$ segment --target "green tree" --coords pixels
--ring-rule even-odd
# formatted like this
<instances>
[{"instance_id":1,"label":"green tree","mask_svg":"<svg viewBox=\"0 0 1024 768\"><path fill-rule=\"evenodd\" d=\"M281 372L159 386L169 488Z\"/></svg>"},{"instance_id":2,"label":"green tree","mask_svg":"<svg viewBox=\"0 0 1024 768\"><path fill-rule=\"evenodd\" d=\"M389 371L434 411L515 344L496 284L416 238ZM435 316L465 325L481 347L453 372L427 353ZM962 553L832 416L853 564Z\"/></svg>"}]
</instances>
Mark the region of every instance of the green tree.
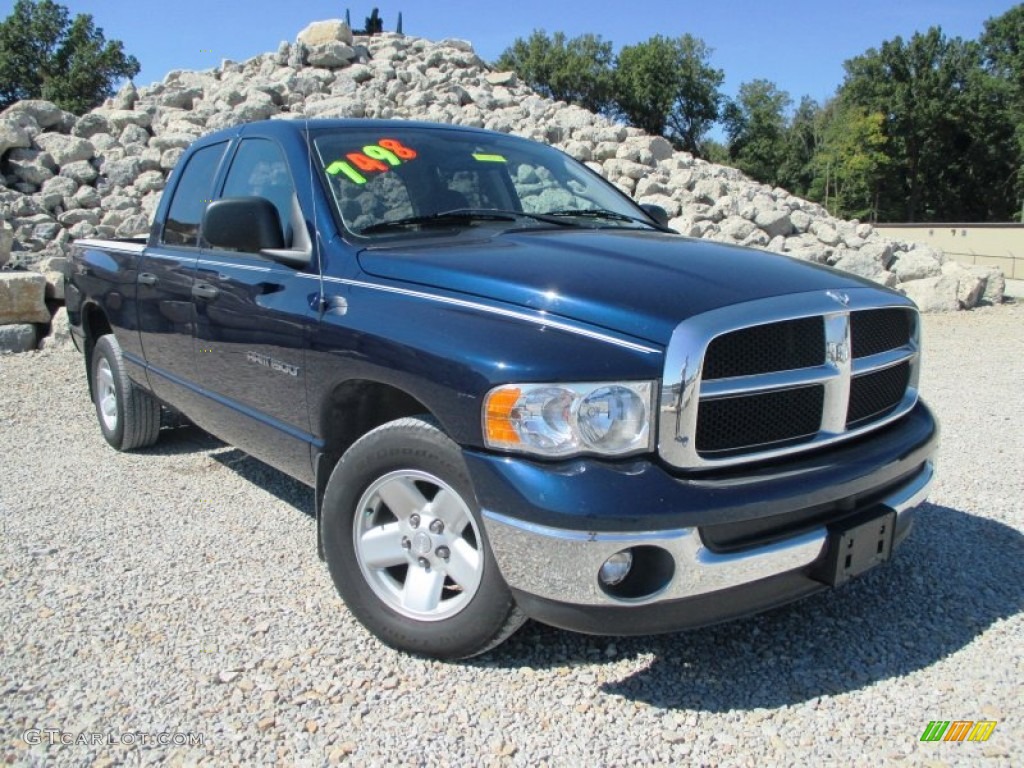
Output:
<instances>
[{"instance_id":1,"label":"green tree","mask_svg":"<svg viewBox=\"0 0 1024 768\"><path fill-rule=\"evenodd\" d=\"M703 158L709 162L721 165L729 165L731 162L727 145L713 139L708 138L702 143Z\"/></svg>"},{"instance_id":2,"label":"green tree","mask_svg":"<svg viewBox=\"0 0 1024 768\"><path fill-rule=\"evenodd\" d=\"M1002 82L1007 90L1009 120L1013 127L1017 145L1017 168L1013 181L1017 198L1020 203L1020 220L1024 223L1024 4L1019 4L1003 15L986 21L985 28L980 40L985 67L988 73Z\"/></svg>"},{"instance_id":3,"label":"green tree","mask_svg":"<svg viewBox=\"0 0 1024 768\"><path fill-rule=\"evenodd\" d=\"M980 40L987 65L992 73L1014 84L1018 91L1018 96L1024 96L1024 4L1019 4L1001 16L987 20Z\"/></svg>"},{"instance_id":4,"label":"green tree","mask_svg":"<svg viewBox=\"0 0 1024 768\"><path fill-rule=\"evenodd\" d=\"M879 199L891 160L886 151L888 140L884 132L885 116L835 100L822 111L820 118L820 137L813 161L816 173L810 190L813 198L823 203L832 215L877 221Z\"/></svg>"},{"instance_id":5,"label":"green tree","mask_svg":"<svg viewBox=\"0 0 1024 768\"><path fill-rule=\"evenodd\" d=\"M787 149L787 128L786 111L792 103L789 95L770 81L760 79L741 84L736 100L730 100L723 110L723 119L728 139L728 150L731 164L758 181L776 186L782 183L782 171Z\"/></svg>"},{"instance_id":6,"label":"green tree","mask_svg":"<svg viewBox=\"0 0 1024 768\"><path fill-rule=\"evenodd\" d=\"M889 175L879 194L877 209L882 220L1006 220L1016 208L1016 200L1007 182L1019 168L1012 126L1007 113L1007 86L982 69L980 44L946 36L936 27L905 42L899 37L846 62L847 74L839 93L844 105L860 107L866 113L883 115L887 154L890 158Z\"/></svg>"},{"instance_id":7,"label":"green tree","mask_svg":"<svg viewBox=\"0 0 1024 768\"><path fill-rule=\"evenodd\" d=\"M652 134L666 136L679 148L699 156L703 156L702 145L708 131L718 119L722 97L719 89L724 79L723 72L709 65L711 50L699 39L688 34L674 39L658 35L636 45L623 47L619 54L615 75L615 100L619 109L632 124Z\"/></svg>"},{"instance_id":8,"label":"green tree","mask_svg":"<svg viewBox=\"0 0 1024 768\"><path fill-rule=\"evenodd\" d=\"M52 101L62 108L79 114L97 105L113 93L113 87L119 80L136 76L140 67L135 57L125 54L121 41L106 41L102 30L94 25L91 15L79 14L72 19L67 8L49 0L16 0L11 14L0 23L0 110L21 99L40 98Z\"/></svg>"},{"instance_id":9,"label":"green tree","mask_svg":"<svg viewBox=\"0 0 1024 768\"><path fill-rule=\"evenodd\" d=\"M782 160L779 170L779 185L793 193L804 197L808 196L815 177L814 158L822 141L821 134L823 108L813 99L805 95L801 101L788 123L784 137L784 147Z\"/></svg>"},{"instance_id":10,"label":"green tree","mask_svg":"<svg viewBox=\"0 0 1024 768\"><path fill-rule=\"evenodd\" d=\"M592 34L586 34L568 40L562 31L549 37L544 30L536 30L525 40L518 38L501 55L494 65L498 69L515 71L527 84L541 95L579 105L593 112L607 112L612 105L612 74L614 59L612 43Z\"/></svg>"}]
</instances>

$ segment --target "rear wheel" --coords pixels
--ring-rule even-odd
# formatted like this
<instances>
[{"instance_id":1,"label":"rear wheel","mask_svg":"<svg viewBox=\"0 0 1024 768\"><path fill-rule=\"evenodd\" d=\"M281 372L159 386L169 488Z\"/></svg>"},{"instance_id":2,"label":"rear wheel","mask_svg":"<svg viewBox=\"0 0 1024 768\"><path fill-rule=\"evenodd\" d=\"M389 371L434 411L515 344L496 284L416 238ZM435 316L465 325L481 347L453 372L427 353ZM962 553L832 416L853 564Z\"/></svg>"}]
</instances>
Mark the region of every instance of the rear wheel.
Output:
<instances>
[{"instance_id":1,"label":"rear wheel","mask_svg":"<svg viewBox=\"0 0 1024 768\"><path fill-rule=\"evenodd\" d=\"M131 381L126 372L120 347L114 335L108 334L98 339L93 350L91 372L93 398L101 430L108 443L117 450L126 451L154 444L159 436L161 407L158 401Z\"/></svg>"},{"instance_id":2,"label":"rear wheel","mask_svg":"<svg viewBox=\"0 0 1024 768\"><path fill-rule=\"evenodd\" d=\"M434 424L424 419L405 418L381 426L354 443L331 474L324 498L321 527L325 556L336 587L355 616L385 643L403 651L451 660L479 654L506 640L524 621L502 579L488 545L459 447Z\"/></svg>"}]
</instances>

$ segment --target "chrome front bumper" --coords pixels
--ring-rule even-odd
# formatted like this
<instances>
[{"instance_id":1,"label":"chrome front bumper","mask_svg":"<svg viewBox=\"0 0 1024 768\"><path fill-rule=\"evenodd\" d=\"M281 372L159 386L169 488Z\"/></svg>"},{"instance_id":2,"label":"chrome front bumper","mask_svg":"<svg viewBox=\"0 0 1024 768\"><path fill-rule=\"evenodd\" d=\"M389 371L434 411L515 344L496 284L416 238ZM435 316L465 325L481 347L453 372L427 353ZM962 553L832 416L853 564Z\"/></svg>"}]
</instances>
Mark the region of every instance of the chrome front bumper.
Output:
<instances>
[{"instance_id":1,"label":"chrome front bumper","mask_svg":"<svg viewBox=\"0 0 1024 768\"><path fill-rule=\"evenodd\" d=\"M553 601L588 606L618 606L641 605L688 598L740 586L810 565L825 552L828 534L824 526L773 544L733 554L717 554L706 548L696 528L641 532L593 532L561 529L532 524L485 509L483 514L487 535L505 581L513 589ZM639 598L616 597L602 589L598 577L599 568L611 555L624 549L639 546L657 547L671 555L675 566L671 579L658 591ZM934 463L927 460L918 473L879 503L897 513L897 531L905 526L909 511L924 500L934 476Z\"/></svg>"}]
</instances>

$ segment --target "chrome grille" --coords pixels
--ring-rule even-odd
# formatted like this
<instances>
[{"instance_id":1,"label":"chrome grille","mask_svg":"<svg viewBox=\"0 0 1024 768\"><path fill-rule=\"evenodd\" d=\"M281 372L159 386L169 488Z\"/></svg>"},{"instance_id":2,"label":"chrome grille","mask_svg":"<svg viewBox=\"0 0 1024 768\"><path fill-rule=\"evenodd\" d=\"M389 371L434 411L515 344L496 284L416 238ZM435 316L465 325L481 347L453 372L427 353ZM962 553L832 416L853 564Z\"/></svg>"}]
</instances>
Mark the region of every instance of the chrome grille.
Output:
<instances>
[{"instance_id":1,"label":"chrome grille","mask_svg":"<svg viewBox=\"0 0 1024 768\"><path fill-rule=\"evenodd\" d=\"M688 319L676 329L667 352L659 428L659 450L665 460L683 469L731 465L803 451L858 435L896 419L916 404L919 357L917 310L908 299L869 287L840 292L825 292L779 297L721 309Z\"/></svg>"}]
</instances>

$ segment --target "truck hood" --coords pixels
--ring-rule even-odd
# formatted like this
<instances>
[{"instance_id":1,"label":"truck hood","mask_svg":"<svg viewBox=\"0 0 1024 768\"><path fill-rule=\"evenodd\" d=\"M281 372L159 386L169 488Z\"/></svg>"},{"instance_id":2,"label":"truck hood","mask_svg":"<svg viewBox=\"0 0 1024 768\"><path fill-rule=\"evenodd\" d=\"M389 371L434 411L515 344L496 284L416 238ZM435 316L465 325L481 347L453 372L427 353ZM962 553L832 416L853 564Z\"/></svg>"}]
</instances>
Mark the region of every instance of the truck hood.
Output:
<instances>
[{"instance_id":1,"label":"truck hood","mask_svg":"<svg viewBox=\"0 0 1024 768\"><path fill-rule=\"evenodd\" d=\"M786 294L870 286L881 289L874 283L822 266L763 251L661 233L622 229L578 230L507 231L487 239L440 238L373 248L360 252L359 260L364 272L377 277L451 291L543 311L664 345L677 325L689 317L727 305Z\"/></svg>"}]
</instances>

